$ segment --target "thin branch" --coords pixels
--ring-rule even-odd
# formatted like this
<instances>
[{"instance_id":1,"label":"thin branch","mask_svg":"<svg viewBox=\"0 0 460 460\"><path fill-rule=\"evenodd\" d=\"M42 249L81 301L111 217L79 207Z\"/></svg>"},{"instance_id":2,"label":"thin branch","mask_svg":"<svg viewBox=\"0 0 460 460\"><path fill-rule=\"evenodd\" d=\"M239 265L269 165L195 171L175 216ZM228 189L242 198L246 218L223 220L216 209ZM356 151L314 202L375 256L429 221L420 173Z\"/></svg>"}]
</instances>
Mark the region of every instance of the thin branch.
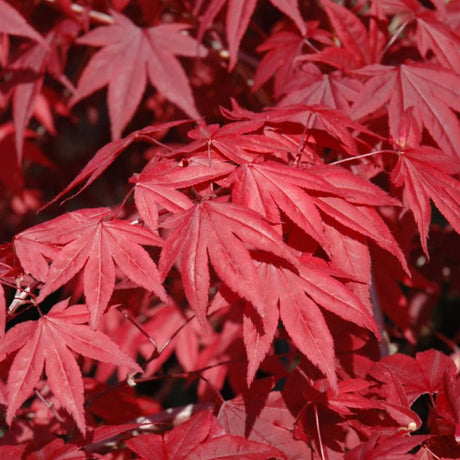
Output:
<instances>
[{"instance_id":1,"label":"thin branch","mask_svg":"<svg viewBox=\"0 0 460 460\"><path fill-rule=\"evenodd\" d=\"M90 19L96 22L109 25L116 23L114 19L111 15L101 12L90 9L88 13ZM78 14L85 14L85 8L79 4L73 3L71 5L71 10ZM44 0L45 3L52 5L56 5L56 0Z\"/></svg>"}]
</instances>

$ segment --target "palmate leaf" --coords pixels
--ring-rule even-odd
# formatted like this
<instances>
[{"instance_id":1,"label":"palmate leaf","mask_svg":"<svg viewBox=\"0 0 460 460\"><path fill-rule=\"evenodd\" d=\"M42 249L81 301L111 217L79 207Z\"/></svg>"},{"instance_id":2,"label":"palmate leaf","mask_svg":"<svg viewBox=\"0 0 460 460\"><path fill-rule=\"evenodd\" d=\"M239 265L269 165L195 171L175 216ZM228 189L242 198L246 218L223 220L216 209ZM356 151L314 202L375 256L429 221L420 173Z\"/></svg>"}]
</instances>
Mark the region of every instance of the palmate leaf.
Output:
<instances>
[{"instance_id":1,"label":"palmate leaf","mask_svg":"<svg viewBox=\"0 0 460 460\"><path fill-rule=\"evenodd\" d=\"M198 39L201 41L207 29L211 27L216 17L226 2L227 4L226 27L226 36L230 57L229 68L232 70L237 61L237 53L242 39L248 27L252 15L256 7L257 0L211 0L206 8L200 20L200 26L198 32ZM297 0L270 0L273 5L293 20L296 26L302 34L306 34L306 27L299 10Z\"/></svg>"},{"instance_id":2,"label":"palmate leaf","mask_svg":"<svg viewBox=\"0 0 460 460\"><path fill-rule=\"evenodd\" d=\"M41 35L33 29L19 13L19 12L5 1L4 0L0 0L0 8L2 12L0 16L0 31L7 34L21 36L30 38L36 41L46 48L47 47L46 43Z\"/></svg>"},{"instance_id":3,"label":"palmate leaf","mask_svg":"<svg viewBox=\"0 0 460 460\"><path fill-rule=\"evenodd\" d=\"M95 328L109 301L115 284L115 265L128 278L137 285L154 292L162 298L166 300L166 293L161 283L156 265L141 245L162 246L162 240L147 229L119 220L109 220L112 212L108 207L76 211L60 217L53 221L32 228L17 236L15 243L18 256L24 263L24 269L40 279L44 274L44 285L37 300L39 303L54 291L66 283L83 268L83 282L86 299L91 315L90 326ZM42 257L40 267L33 264L26 255L36 243L38 251L51 246L62 245L58 252L47 252L46 256L51 256L53 262L47 271L44 266ZM26 240L26 249L22 244Z\"/></svg>"},{"instance_id":4,"label":"palmate leaf","mask_svg":"<svg viewBox=\"0 0 460 460\"><path fill-rule=\"evenodd\" d=\"M163 435L152 434L134 437L126 441L127 446L142 459L155 460L186 460L190 459L197 460L231 459L238 460L253 460L265 458L278 459L285 459L284 454L275 447L248 440L240 436L226 434L222 428L216 433L217 420L209 411L201 411L190 419Z\"/></svg>"},{"instance_id":5,"label":"palmate leaf","mask_svg":"<svg viewBox=\"0 0 460 460\"><path fill-rule=\"evenodd\" d=\"M65 61L69 46L80 30L78 24L72 21L63 21L50 30L43 41L28 48L11 64L10 68L14 71L12 79L14 83L13 98L13 119L16 131L15 136L17 156L20 164L23 153L23 144L27 126L37 108L45 77L47 73L60 82L69 89L74 89L72 85L64 74Z\"/></svg>"},{"instance_id":6,"label":"palmate leaf","mask_svg":"<svg viewBox=\"0 0 460 460\"><path fill-rule=\"evenodd\" d=\"M55 305L51 311L37 321L26 321L10 329L0 341L0 359L5 359L6 355L19 349L10 368L7 386L8 393L6 421L11 425L14 415L23 402L27 399L40 378L45 367L48 384L56 397L62 405L74 418L80 431L84 434L86 430L83 407L83 382L80 370L73 354L70 350L96 360L125 366L137 371L142 370L135 362L121 351L117 345L101 332L91 330L85 323L88 319L86 305L74 305L68 308L68 299Z\"/></svg>"},{"instance_id":7,"label":"palmate leaf","mask_svg":"<svg viewBox=\"0 0 460 460\"><path fill-rule=\"evenodd\" d=\"M398 187L402 188L404 201L407 206L411 209L418 227L422 247L426 255L429 256L427 245L428 234L431 221L431 213L430 200L432 200L438 209L453 227L457 233L460 233L460 183L454 176L460 169L458 162L439 150L429 146L420 145L421 139L421 134L418 124L412 114L412 108L404 113L399 130L400 134L397 143L401 153L391 175L391 181Z\"/></svg>"},{"instance_id":8,"label":"palmate leaf","mask_svg":"<svg viewBox=\"0 0 460 460\"><path fill-rule=\"evenodd\" d=\"M207 50L194 39L181 33L189 27L185 24L171 23L143 29L136 26L127 16L113 11L112 14L115 19L115 24L94 29L79 39L78 43L89 46L103 47L92 58L80 78L77 89L71 101L72 105L108 84L108 101L112 138L117 139L121 137L121 133L135 113L144 92L148 77L152 85L164 96L193 118L199 118L188 79L176 56L206 56Z\"/></svg>"},{"instance_id":9,"label":"palmate leaf","mask_svg":"<svg viewBox=\"0 0 460 460\"><path fill-rule=\"evenodd\" d=\"M190 159L186 165L172 161L166 161L159 163L148 164L141 174L134 176L130 181L135 183L134 196L137 209L147 226L157 232L158 222L158 206L164 208L173 213L184 210L192 206L193 202L183 193L177 190L208 182L228 174L234 169L233 165L214 158L210 164L208 158L201 158L197 156Z\"/></svg>"},{"instance_id":10,"label":"palmate leaf","mask_svg":"<svg viewBox=\"0 0 460 460\"><path fill-rule=\"evenodd\" d=\"M223 403L219 410L218 419L226 431L236 436L243 436L251 441L255 441L270 446L275 446L285 454L288 459L301 460L305 458L305 453L309 451L308 446L301 440L295 438L293 432L295 417L289 409L281 393L277 391L270 391L274 385L271 379L262 379L254 383L250 389Z\"/></svg>"},{"instance_id":11,"label":"palmate leaf","mask_svg":"<svg viewBox=\"0 0 460 460\"><path fill-rule=\"evenodd\" d=\"M369 77L358 99L353 106L351 116L355 120L361 119L367 115L371 114L388 102L388 113L390 133L396 139L403 114L409 107L414 107L414 114L419 124L424 126L441 149L454 158L459 158L458 145L460 145L460 124L453 110L460 111L460 76L453 73L439 66L431 64L420 64L412 63L393 67L380 65L369 66L357 71L358 74Z\"/></svg>"},{"instance_id":12,"label":"palmate leaf","mask_svg":"<svg viewBox=\"0 0 460 460\"><path fill-rule=\"evenodd\" d=\"M280 102L281 106L299 103L310 105L318 104L342 111L345 114L349 114L351 102L356 100L362 87L362 83L355 79L345 77L340 71L332 72L328 74L323 74L315 64L306 64L283 87L282 92L285 95Z\"/></svg>"},{"instance_id":13,"label":"palmate leaf","mask_svg":"<svg viewBox=\"0 0 460 460\"><path fill-rule=\"evenodd\" d=\"M403 253L386 225L373 206L385 206L398 204L397 200L391 198L379 188L341 168L329 166L314 166L303 169L267 161L263 163L242 165L230 178L233 184L232 191L233 201L255 210L271 221L280 222L279 208L297 225L328 251L328 246L341 248L341 242L325 238L323 220L332 218L336 226L343 226L374 241L384 249L395 255L406 270L407 266Z\"/></svg>"},{"instance_id":14,"label":"palmate leaf","mask_svg":"<svg viewBox=\"0 0 460 460\"><path fill-rule=\"evenodd\" d=\"M254 211L236 204L208 199L166 220L161 226L172 229L162 251L159 265L163 278L167 275L173 264L178 261L186 296L201 325L205 328L210 282L208 263L209 258L217 276L229 286L231 290L252 303L261 315L265 314L262 300L262 289L255 265L248 248L262 250L289 262L295 266L297 261L294 251L282 242L275 230Z\"/></svg>"},{"instance_id":15,"label":"palmate leaf","mask_svg":"<svg viewBox=\"0 0 460 460\"><path fill-rule=\"evenodd\" d=\"M421 55L426 57L429 51L432 51L441 65L457 73L460 71L460 38L450 26L443 20L442 15L427 8L418 1L405 1L383 0L378 2L380 6L386 13L399 16L407 28L407 25L415 23L416 27L414 38L414 43L420 51Z\"/></svg>"},{"instance_id":16,"label":"palmate leaf","mask_svg":"<svg viewBox=\"0 0 460 460\"><path fill-rule=\"evenodd\" d=\"M335 371L335 359L333 339L320 308L328 310L343 319L368 329L378 336L376 324L370 312L356 296L339 281L330 276L328 270L306 258L300 265L298 274L288 269L263 263L258 268L264 286L268 286L271 300L270 307L275 309L279 305L280 317L289 335L298 349L316 366L324 373L333 388L336 388L337 382ZM248 350L248 354L253 350Z\"/></svg>"},{"instance_id":17,"label":"palmate leaf","mask_svg":"<svg viewBox=\"0 0 460 460\"><path fill-rule=\"evenodd\" d=\"M209 434L213 417L210 411L201 411L189 420L183 423L172 430L164 434L164 436L155 434L134 437L126 441L128 448L144 459L160 460L173 459L179 460L188 458L197 447L205 441Z\"/></svg>"}]
</instances>

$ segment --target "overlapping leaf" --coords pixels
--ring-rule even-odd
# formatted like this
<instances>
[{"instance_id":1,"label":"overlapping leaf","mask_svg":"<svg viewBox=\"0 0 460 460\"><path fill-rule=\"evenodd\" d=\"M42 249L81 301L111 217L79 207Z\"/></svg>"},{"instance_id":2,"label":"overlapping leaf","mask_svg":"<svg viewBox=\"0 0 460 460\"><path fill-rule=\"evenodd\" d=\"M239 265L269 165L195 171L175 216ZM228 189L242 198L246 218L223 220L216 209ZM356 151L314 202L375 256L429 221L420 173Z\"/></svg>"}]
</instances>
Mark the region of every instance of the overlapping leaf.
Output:
<instances>
[{"instance_id":1,"label":"overlapping leaf","mask_svg":"<svg viewBox=\"0 0 460 460\"><path fill-rule=\"evenodd\" d=\"M419 230L421 243L424 250L428 256L427 241L431 217L430 199L458 233L460 233L460 182L452 176L459 170L458 162L453 160L441 151L428 146L420 145L421 134L417 124L411 115L412 111L404 113L400 130L406 131L405 138L401 137L399 141L402 152L399 156L398 161L392 172L391 179L396 186L403 188L404 201L411 210L413 214Z\"/></svg>"},{"instance_id":2,"label":"overlapping leaf","mask_svg":"<svg viewBox=\"0 0 460 460\"><path fill-rule=\"evenodd\" d=\"M2 12L0 16L0 31L7 34L21 36L30 38L38 42L46 48L46 44L42 36L32 28L20 14L10 5L5 0L0 0L0 8Z\"/></svg>"},{"instance_id":3,"label":"overlapping leaf","mask_svg":"<svg viewBox=\"0 0 460 460\"><path fill-rule=\"evenodd\" d=\"M301 53L306 44L312 46L310 40L314 40L326 44L332 44L332 40L328 32L319 28L319 21L309 21L305 23L306 29L306 35L302 35L291 30L282 30L276 31L261 45L257 49L257 51L266 53L257 67L254 79L253 91L256 91L263 85L273 76L274 78L274 95L277 99L281 93L284 92L284 85L289 83L295 75L294 71L298 66L296 59Z\"/></svg>"},{"instance_id":4,"label":"overlapping leaf","mask_svg":"<svg viewBox=\"0 0 460 460\"><path fill-rule=\"evenodd\" d=\"M323 226L324 215L331 218L337 223L374 241L383 248L397 256L403 267L407 267L404 256L383 220L372 206L379 205L393 205L397 203L378 188L340 168L322 166L300 169L268 162L261 164L248 164L239 168L232 177L234 182L232 192L233 201L253 209L274 222L280 221L278 208L282 209L290 219L327 249ZM328 244L334 245L334 241L328 240Z\"/></svg>"},{"instance_id":5,"label":"overlapping leaf","mask_svg":"<svg viewBox=\"0 0 460 460\"><path fill-rule=\"evenodd\" d=\"M135 184L134 196L137 208L144 221L152 230L156 231L158 226L158 206L173 212L179 212L192 206L193 202L183 193L177 190L208 182L228 174L233 170L233 165L214 159L210 162L204 158L194 157L184 166L174 162L165 162L148 165L140 175L136 175L132 180Z\"/></svg>"},{"instance_id":6,"label":"overlapping leaf","mask_svg":"<svg viewBox=\"0 0 460 460\"><path fill-rule=\"evenodd\" d=\"M290 411L280 392L275 391L270 392L273 383L268 378L257 382L249 390L222 404L218 416L220 422L227 432L237 436L243 436L248 439L271 446L275 446L283 452L289 459L302 460L308 450L303 441L295 438L293 432L295 417Z\"/></svg>"},{"instance_id":7,"label":"overlapping leaf","mask_svg":"<svg viewBox=\"0 0 460 460\"><path fill-rule=\"evenodd\" d=\"M319 265L303 261L298 274L284 268L263 264L258 268L265 286L270 286L272 301L279 303L280 317L289 335L299 350L316 366L322 371L334 388L337 384L333 339L322 313L320 307L332 312L341 318L368 329L378 335L377 329L373 318L370 312L355 295L340 282L331 277L327 270L322 269Z\"/></svg>"},{"instance_id":8,"label":"overlapping leaf","mask_svg":"<svg viewBox=\"0 0 460 460\"><path fill-rule=\"evenodd\" d=\"M116 12L112 12L116 22L112 25L97 28L79 39L77 43L103 48L94 55L80 78L77 90L72 99L73 104L86 97L102 87L108 85L108 105L111 122L112 139L121 138L121 133L135 113L144 92L148 77L152 85L164 96L193 118L199 118L188 79L176 56L206 56L206 50L191 37L182 33L189 27L185 24L171 23L143 29L136 26L125 16Z\"/></svg>"},{"instance_id":9,"label":"overlapping leaf","mask_svg":"<svg viewBox=\"0 0 460 460\"><path fill-rule=\"evenodd\" d=\"M147 230L120 220L110 220L111 212L110 208L100 208L96 209L86 209L70 213L42 226L38 226L20 234L15 243L18 256L24 263L24 269L39 278L44 276L44 285L37 300L41 301L51 293L66 283L83 268L83 280L85 296L91 315L90 326L95 328L109 301L115 285L115 265L128 278L137 285L154 292L162 298L166 299L166 294L161 282L156 265L141 245L162 246L162 239ZM29 260L26 252L37 242L37 250L52 258L52 263L48 271L45 266L46 261L43 257L39 266ZM55 245L62 246L56 254ZM48 251L49 247L55 250Z\"/></svg>"},{"instance_id":10,"label":"overlapping leaf","mask_svg":"<svg viewBox=\"0 0 460 460\"><path fill-rule=\"evenodd\" d=\"M46 36L46 46L39 43L27 49L9 67L14 71L13 80L17 79L13 93L13 118L16 130L16 147L19 163L22 159L22 150L25 131L35 109L43 85L45 74L48 73L69 89L73 88L64 73L65 60L70 44L81 29L74 21L63 21L55 26Z\"/></svg>"},{"instance_id":11,"label":"overlapping leaf","mask_svg":"<svg viewBox=\"0 0 460 460\"><path fill-rule=\"evenodd\" d=\"M237 59L237 53L242 39L247 29L252 15L256 7L257 0L250 0L248 1L240 0L216 0L211 0L200 20L200 27L198 33L200 42L206 30L212 26L214 20L227 1L227 5L226 26L226 34L230 57L230 69L232 69L236 63ZM306 33L306 28L298 7L297 0L270 0L273 5L284 13L293 20L295 24L302 34Z\"/></svg>"},{"instance_id":12,"label":"overlapping leaf","mask_svg":"<svg viewBox=\"0 0 460 460\"><path fill-rule=\"evenodd\" d=\"M80 305L68 306L68 300L56 304L50 312L36 321L23 322L12 328L0 341L0 358L5 360L5 356L19 349L10 368L7 385L8 393L8 407L6 417L7 424L11 424L15 413L22 404L30 395L45 369L49 386L60 403L74 418L81 432L85 434L86 428L83 407L83 383L81 373L72 351L96 360L125 366L137 371L142 370L135 362L121 351L117 345L101 332L91 330L85 323L88 319L86 306Z\"/></svg>"},{"instance_id":13,"label":"overlapping leaf","mask_svg":"<svg viewBox=\"0 0 460 460\"><path fill-rule=\"evenodd\" d=\"M358 80L346 77L340 72L333 72L329 74L324 74L313 64L307 65L298 71L283 88L283 92L284 96L280 103L281 106L297 103L303 103L307 105L313 105L318 104L342 111L345 114L349 114L351 101L356 100L363 85Z\"/></svg>"},{"instance_id":14,"label":"overlapping leaf","mask_svg":"<svg viewBox=\"0 0 460 460\"><path fill-rule=\"evenodd\" d=\"M262 300L262 289L255 265L248 249L257 249L270 253L295 265L297 261L295 254L279 237L269 224L253 211L240 205L219 201L204 201L172 217L161 225L173 229L164 245L160 260L160 269L163 276L167 274L174 263L178 260L186 296L202 326L206 326L206 315L210 283L210 276L208 266L208 256L218 277L228 285L233 291L249 301L256 307L260 314L264 315L264 306Z\"/></svg>"},{"instance_id":15,"label":"overlapping leaf","mask_svg":"<svg viewBox=\"0 0 460 460\"><path fill-rule=\"evenodd\" d=\"M386 13L398 16L404 27L412 23L416 23L416 30L414 36L414 43L418 48L422 56L426 57L430 50L434 53L437 59L442 66L451 70L457 73L460 71L460 38L449 26L445 21L440 20L440 15L427 8L417 1L407 1L395 2L391 0L384 0L379 2L380 6Z\"/></svg>"},{"instance_id":16,"label":"overlapping leaf","mask_svg":"<svg viewBox=\"0 0 460 460\"><path fill-rule=\"evenodd\" d=\"M371 114L388 102L388 113L390 132L396 138L402 117L407 108L414 107L414 115L419 123L425 127L442 150L454 158L458 158L458 145L460 145L460 124L457 117L452 110L460 111L460 76L433 64L404 64L394 67L378 65L369 66L360 70L359 74L370 77L366 83L358 99L353 106L351 116L355 119L361 119L367 115Z\"/></svg>"}]
</instances>

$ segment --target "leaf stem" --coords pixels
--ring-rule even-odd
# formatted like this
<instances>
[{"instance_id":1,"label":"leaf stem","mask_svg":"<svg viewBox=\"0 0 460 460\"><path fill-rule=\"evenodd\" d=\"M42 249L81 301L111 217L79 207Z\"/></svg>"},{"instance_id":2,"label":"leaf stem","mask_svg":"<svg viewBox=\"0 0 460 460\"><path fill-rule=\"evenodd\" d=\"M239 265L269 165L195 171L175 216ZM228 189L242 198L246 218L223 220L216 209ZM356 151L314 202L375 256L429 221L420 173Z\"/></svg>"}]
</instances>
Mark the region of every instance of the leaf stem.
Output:
<instances>
[{"instance_id":1,"label":"leaf stem","mask_svg":"<svg viewBox=\"0 0 460 460\"><path fill-rule=\"evenodd\" d=\"M329 163L329 165L336 165L352 161L359 159L369 157L378 154L383 153L387 153L399 155L401 154L401 152L393 150L378 150L376 151L371 152L364 154L359 155L352 157L346 158Z\"/></svg>"},{"instance_id":2,"label":"leaf stem","mask_svg":"<svg viewBox=\"0 0 460 460\"><path fill-rule=\"evenodd\" d=\"M382 51L380 57L381 60L383 57L399 36L408 24L409 24L410 20L408 19L398 28L391 38L387 43L385 47Z\"/></svg>"},{"instance_id":3,"label":"leaf stem","mask_svg":"<svg viewBox=\"0 0 460 460\"><path fill-rule=\"evenodd\" d=\"M53 402L47 400L36 387L34 391L37 396L43 403L47 408L47 409L51 411L54 416L60 423L64 423L64 420L59 414L54 406Z\"/></svg>"},{"instance_id":4,"label":"leaf stem","mask_svg":"<svg viewBox=\"0 0 460 460\"><path fill-rule=\"evenodd\" d=\"M321 458L322 460L326 460L326 458L323 447L323 442L322 442L320 426L318 412L316 403L312 406L314 407L315 419L317 433L318 437L318 441L320 452Z\"/></svg>"},{"instance_id":5,"label":"leaf stem","mask_svg":"<svg viewBox=\"0 0 460 460\"><path fill-rule=\"evenodd\" d=\"M162 350L160 352L158 346L156 342L144 329L137 321L130 317L130 316L126 311L117 309L121 315L137 328L147 339L152 345L154 349L154 353L152 355L156 358L160 355Z\"/></svg>"}]
</instances>

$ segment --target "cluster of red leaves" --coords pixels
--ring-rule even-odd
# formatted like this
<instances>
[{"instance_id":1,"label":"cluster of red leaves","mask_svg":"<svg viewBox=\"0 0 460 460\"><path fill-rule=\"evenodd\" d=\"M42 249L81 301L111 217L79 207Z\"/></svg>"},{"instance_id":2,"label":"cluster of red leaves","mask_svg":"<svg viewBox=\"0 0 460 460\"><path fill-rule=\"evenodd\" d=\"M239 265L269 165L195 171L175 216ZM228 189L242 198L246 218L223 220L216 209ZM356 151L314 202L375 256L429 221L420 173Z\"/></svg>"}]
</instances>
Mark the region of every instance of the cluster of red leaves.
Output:
<instances>
[{"instance_id":1,"label":"cluster of red leaves","mask_svg":"<svg viewBox=\"0 0 460 460\"><path fill-rule=\"evenodd\" d=\"M18 458L269 459L435 459L460 457L460 366L458 314L448 326L450 306L459 296L458 252L453 251L460 232L460 123L460 2L456 0L257 1L43 0L39 2L0 1L0 193L6 243L0 246L0 402L6 409L0 437L0 453ZM73 205L66 212L57 203Z\"/></svg>"}]
</instances>

